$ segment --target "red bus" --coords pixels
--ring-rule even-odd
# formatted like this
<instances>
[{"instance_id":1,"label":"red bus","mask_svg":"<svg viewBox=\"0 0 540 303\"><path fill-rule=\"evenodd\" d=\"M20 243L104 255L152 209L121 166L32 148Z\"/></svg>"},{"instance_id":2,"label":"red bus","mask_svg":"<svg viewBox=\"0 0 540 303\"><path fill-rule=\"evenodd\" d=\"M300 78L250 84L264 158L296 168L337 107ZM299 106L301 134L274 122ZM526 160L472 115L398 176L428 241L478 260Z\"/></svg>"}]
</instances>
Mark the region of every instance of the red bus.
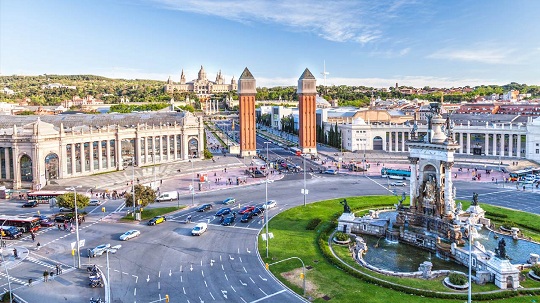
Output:
<instances>
[{"instance_id":1,"label":"red bus","mask_svg":"<svg viewBox=\"0 0 540 303\"><path fill-rule=\"evenodd\" d=\"M27 194L28 198L28 201L36 201L40 204L49 204L52 198L56 199L57 196L67 193L67 191L47 191L43 190L45 191L37 191L31 192Z\"/></svg>"},{"instance_id":2,"label":"red bus","mask_svg":"<svg viewBox=\"0 0 540 303\"><path fill-rule=\"evenodd\" d=\"M23 232L35 232L39 230L41 226L40 223L40 218L36 217L24 217L12 216L0 215L0 221L1 225L6 226L13 226L17 228Z\"/></svg>"}]
</instances>

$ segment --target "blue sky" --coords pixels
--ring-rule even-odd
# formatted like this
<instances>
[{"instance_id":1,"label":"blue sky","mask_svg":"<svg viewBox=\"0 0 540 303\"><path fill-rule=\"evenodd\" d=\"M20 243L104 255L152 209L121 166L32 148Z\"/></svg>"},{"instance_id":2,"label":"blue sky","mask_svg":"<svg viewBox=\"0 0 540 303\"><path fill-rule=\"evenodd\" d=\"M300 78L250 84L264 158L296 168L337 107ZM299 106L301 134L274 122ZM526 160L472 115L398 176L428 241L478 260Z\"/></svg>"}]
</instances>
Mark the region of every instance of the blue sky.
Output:
<instances>
[{"instance_id":1,"label":"blue sky","mask_svg":"<svg viewBox=\"0 0 540 303\"><path fill-rule=\"evenodd\" d=\"M512 82L540 85L540 1L526 0L427 1L415 0L342 0L331 1L283 0L264 1L256 0L97 0L87 1L65 0L0 0L0 75L79 74L93 74L116 78L137 78L165 80L170 76L177 82L183 68L188 81L196 78L200 65L204 66L209 79L213 80L220 69L228 83L233 75L237 80L245 66L249 67L259 86L295 85L306 66L316 76L318 84L323 84L323 62L326 62L327 85L361 85L379 87L399 85L442 87L487 84L506 84Z\"/></svg>"}]
</instances>

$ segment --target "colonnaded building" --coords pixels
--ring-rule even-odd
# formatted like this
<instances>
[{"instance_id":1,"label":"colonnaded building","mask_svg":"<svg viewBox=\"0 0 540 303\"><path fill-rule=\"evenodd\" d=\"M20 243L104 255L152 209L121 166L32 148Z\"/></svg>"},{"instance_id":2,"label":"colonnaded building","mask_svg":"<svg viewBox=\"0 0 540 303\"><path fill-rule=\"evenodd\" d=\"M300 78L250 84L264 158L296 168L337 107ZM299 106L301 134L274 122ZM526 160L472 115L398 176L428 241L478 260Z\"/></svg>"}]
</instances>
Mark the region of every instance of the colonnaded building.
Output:
<instances>
[{"instance_id":1,"label":"colonnaded building","mask_svg":"<svg viewBox=\"0 0 540 303\"><path fill-rule=\"evenodd\" d=\"M237 83L233 76L229 85L225 81L220 71L217 73L215 81L211 81L207 79L207 75L202 65L198 73L198 78L186 83L186 79L183 69L180 78L180 82L173 82L170 77L164 87L164 91L168 93L179 92L192 92L203 98L216 93L223 93L237 90Z\"/></svg>"},{"instance_id":2,"label":"colonnaded building","mask_svg":"<svg viewBox=\"0 0 540 303\"><path fill-rule=\"evenodd\" d=\"M190 159L203 156L204 128L202 118L196 117L188 112L169 112L161 113L144 113L88 115L82 114L46 116L5 116L0 121L0 180L6 187L16 189L26 188L39 189L53 180L96 174L124 169L124 165L135 163L137 167Z\"/></svg>"}]
</instances>

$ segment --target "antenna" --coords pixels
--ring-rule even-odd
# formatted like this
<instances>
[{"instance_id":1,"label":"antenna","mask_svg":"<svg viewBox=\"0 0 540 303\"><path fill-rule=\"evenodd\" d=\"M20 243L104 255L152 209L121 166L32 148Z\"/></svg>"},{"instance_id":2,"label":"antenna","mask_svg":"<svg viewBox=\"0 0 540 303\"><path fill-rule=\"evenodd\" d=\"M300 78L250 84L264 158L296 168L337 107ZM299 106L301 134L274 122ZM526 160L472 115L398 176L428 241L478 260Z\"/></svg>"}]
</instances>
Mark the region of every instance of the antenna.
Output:
<instances>
[{"instance_id":1,"label":"antenna","mask_svg":"<svg viewBox=\"0 0 540 303\"><path fill-rule=\"evenodd\" d=\"M326 86L326 76L330 73L326 71L325 65L325 61L323 61L323 72L320 74L323 76L324 82L324 86Z\"/></svg>"}]
</instances>

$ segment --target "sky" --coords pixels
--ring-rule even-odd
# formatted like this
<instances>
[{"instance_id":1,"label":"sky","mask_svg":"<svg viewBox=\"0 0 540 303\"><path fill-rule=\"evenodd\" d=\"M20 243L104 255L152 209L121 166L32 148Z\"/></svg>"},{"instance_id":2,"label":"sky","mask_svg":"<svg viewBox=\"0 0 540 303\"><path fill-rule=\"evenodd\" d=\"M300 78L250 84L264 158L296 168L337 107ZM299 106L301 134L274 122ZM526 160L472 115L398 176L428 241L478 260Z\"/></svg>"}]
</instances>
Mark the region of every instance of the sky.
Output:
<instances>
[{"instance_id":1,"label":"sky","mask_svg":"<svg viewBox=\"0 0 540 303\"><path fill-rule=\"evenodd\" d=\"M451 87L484 85L501 85L513 82L540 86L540 0L454 0L450 1L402 0L308 0L96 0L88 1L66 0L0 0L0 75L91 74L114 78L167 80L168 76L178 82L183 68L187 81L195 79L202 65L209 80L214 80L220 70L228 84L233 76L237 80L246 66L251 71L259 87L294 86L307 67L317 79L317 84L367 86L381 88L395 85L421 87Z\"/></svg>"}]
</instances>

